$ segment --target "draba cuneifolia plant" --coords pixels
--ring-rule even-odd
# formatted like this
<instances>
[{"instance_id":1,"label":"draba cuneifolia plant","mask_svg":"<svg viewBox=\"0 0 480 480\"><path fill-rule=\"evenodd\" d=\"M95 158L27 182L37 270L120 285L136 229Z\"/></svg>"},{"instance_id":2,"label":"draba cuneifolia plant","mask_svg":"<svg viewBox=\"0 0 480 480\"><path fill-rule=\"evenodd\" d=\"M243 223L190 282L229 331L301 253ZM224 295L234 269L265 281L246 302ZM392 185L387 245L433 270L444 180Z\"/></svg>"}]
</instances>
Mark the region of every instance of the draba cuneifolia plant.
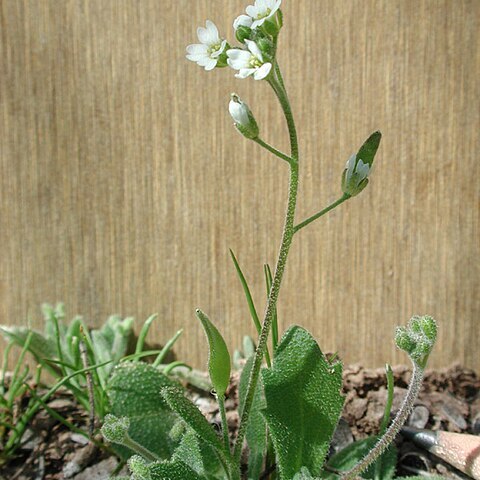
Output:
<instances>
[{"instance_id":1,"label":"draba cuneifolia plant","mask_svg":"<svg viewBox=\"0 0 480 480\"><path fill-rule=\"evenodd\" d=\"M373 132L356 153L350 156L339 180L340 194L335 202L306 219L296 222L295 214L298 191L300 157L295 121L277 56L277 49L283 22L280 0L257 0L232 23L238 45L234 47L221 37L215 24L209 20L197 30L199 43L187 46L187 58L208 70L229 67L237 71L236 78L267 82L279 102L286 120L291 150L285 154L261 138L261 129L247 103L233 93L228 107L236 128L246 139L257 143L289 168L290 178L284 227L277 262L273 271L265 264L264 271L268 295L263 320L258 315L246 279L234 254L230 253L245 294L251 316L258 332L256 348L245 361L239 384L239 426L236 438L230 439L225 410L225 394L230 381L231 357L221 333L202 310L197 310L196 314L205 331L209 346L208 370L222 420L221 433L217 432L185 394L179 385L150 371L148 379L143 373L129 380L136 382L139 394L123 398L124 403L131 402L130 413L135 416L138 411L137 399L155 404L154 408L162 412L170 425L172 412L176 420L164 442L168 447L142 442L131 429L129 416L108 415L102 430L106 440L126 446L133 454L128 461L133 480L241 479L291 479L338 478L347 479L366 478L389 479L395 475L395 450L390 444L407 418L420 387L427 360L435 341L437 329L435 321L429 316L413 317L407 327L398 327L395 338L396 344L408 354L413 364L413 373L408 392L393 422L389 419L393 390L392 371L387 367L389 394L384 420L378 436L356 443L327 460L331 440L343 407L341 362L324 355L312 335L300 326L289 327L279 341L276 306L292 240L309 224L358 194L367 186L381 138L380 132ZM116 383L118 393L124 386L122 380ZM267 344L271 336L271 349Z\"/></svg>"}]
</instances>

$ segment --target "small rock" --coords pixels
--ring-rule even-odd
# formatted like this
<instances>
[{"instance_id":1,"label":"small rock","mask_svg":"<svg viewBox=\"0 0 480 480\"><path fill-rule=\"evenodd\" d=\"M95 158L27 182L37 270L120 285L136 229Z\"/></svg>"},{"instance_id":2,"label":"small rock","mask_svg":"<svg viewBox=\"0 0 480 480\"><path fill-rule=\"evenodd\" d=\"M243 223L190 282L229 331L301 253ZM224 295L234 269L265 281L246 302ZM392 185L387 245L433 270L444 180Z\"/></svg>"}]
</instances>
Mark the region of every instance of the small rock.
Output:
<instances>
[{"instance_id":1,"label":"small rock","mask_svg":"<svg viewBox=\"0 0 480 480\"><path fill-rule=\"evenodd\" d=\"M409 426L421 429L425 428L429 419L429 410L423 405L416 405L410 415L407 423Z\"/></svg>"},{"instance_id":2,"label":"small rock","mask_svg":"<svg viewBox=\"0 0 480 480\"><path fill-rule=\"evenodd\" d=\"M72 458L64 465L63 470L64 478L72 478L77 474L82 471L91 464L98 452L97 448L94 444L90 443L88 445L82 448L75 451Z\"/></svg>"},{"instance_id":3,"label":"small rock","mask_svg":"<svg viewBox=\"0 0 480 480\"><path fill-rule=\"evenodd\" d=\"M82 472L74 476L72 480L104 480L110 478L111 474L117 466L118 462L115 457L110 457L92 466L87 468ZM128 475L128 472L121 471L119 475Z\"/></svg>"},{"instance_id":4,"label":"small rock","mask_svg":"<svg viewBox=\"0 0 480 480\"><path fill-rule=\"evenodd\" d=\"M88 444L89 442L88 438L80 434L76 433L72 433L70 437L70 440L73 442L84 446Z\"/></svg>"}]
</instances>

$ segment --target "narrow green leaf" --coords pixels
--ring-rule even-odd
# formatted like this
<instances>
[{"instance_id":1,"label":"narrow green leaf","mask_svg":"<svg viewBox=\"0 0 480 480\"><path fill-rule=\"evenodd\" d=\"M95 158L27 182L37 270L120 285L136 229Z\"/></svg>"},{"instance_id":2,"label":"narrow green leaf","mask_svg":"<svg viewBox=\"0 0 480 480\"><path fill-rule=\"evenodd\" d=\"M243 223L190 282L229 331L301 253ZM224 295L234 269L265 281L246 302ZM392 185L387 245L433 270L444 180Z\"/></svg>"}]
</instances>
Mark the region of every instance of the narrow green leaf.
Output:
<instances>
[{"instance_id":1,"label":"narrow green leaf","mask_svg":"<svg viewBox=\"0 0 480 480\"><path fill-rule=\"evenodd\" d=\"M253 300L247 281L232 250L230 248L230 253L238 276L242 285L252 319L255 325L258 334L261 330L261 325Z\"/></svg>"},{"instance_id":2,"label":"narrow green leaf","mask_svg":"<svg viewBox=\"0 0 480 480\"><path fill-rule=\"evenodd\" d=\"M219 438L213 428L195 405L185 397L182 391L177 387L167 387L161 389L160 393L170 407L186 424L190 426L201 439L213 447L218 451L223 451L223 447Z\"/></svg>"},{"instance_id":3,"label":"narrow green leaf","mask_svg":"<svg viewBox=\"0 0 480 480\"><path fill-rule=\"evenodd\" d=\"M201 322L207 337L209 345L209 351L208 368L213 387L218 396L224 395L229 384L231 368L231 363L229 351L223 338L217 329L208 318L201 310L197 309L196 314L198 318Z\"/></svg>"},{"instance_id":4,"label":"narrow green leaf","mask_svg":"<svg viewBox=\"0 0 480 480\"><path fill-rule=\"evenodd\" d=\"M135 354L138 354L142 352L144 347L145 340L151 325L154 320L159 316L156 312L155 314L151 315L144 323L140 332L138 338L136 345Z\"/></svg>"},{"instance_id":5,"label":"narrow green leaf","mask_svg":"<svg viewBox=\"0 0 480 480\"><path fill-rule=\"evenodd\" d=\"M293 479L295 475L303 467L307 468L313 476L319 474L328 451L332 435L339 419L344 400L340 392L342 385L342 367L340 363L330 365L312 336L304 329L295 325L285 332L277 349L272 369L263 369L262 373L267 406L264 413L276 453L278 466L281 478L287 480Z\"/></svg>"},{"instance_id":6,"label":"narrow green leaf","mask_svg":"<svg viewBox=\"0 0 480 480\"><path fill-rule=\"evenodd\" d=\"M245 277L235 256L232 250L230 248L230 253L236 269L237 274L239 278L244 291L251 317L253 321L258 334L260 334L261 330L261 324L256 310L251 292ZM268 366L272 365L270 355L268 348L267 347L265 354L265 358Z\"/></svg>"},{"instance_id":7,"label":"narrow green leaf","mask_svg":"<svg viewBox=\"0 0 480 480\"><path fill-rule=\"evenodd\" d=\"M154 360L153 365L154 367L158 367L164 360L178 339L182 334L183 333L183 329L179 329L175 334L165 345L162 349L155 361Z\"/></svg>"}]
</instances>

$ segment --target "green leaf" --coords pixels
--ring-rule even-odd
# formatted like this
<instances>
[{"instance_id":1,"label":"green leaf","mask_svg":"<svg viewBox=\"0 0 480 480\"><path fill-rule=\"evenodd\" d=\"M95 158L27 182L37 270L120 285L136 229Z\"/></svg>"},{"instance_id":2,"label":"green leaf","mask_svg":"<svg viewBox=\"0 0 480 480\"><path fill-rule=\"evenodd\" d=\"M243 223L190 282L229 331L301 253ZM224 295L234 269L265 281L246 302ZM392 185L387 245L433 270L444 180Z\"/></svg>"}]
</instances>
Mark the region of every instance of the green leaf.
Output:
<instances>
[{"instance_id":1,"label":"green leaf","mask_svg":"<svg viewBox=\"0 0 480 480\"><path fill-rule=\"evenodd\" d=\"M205 314L201 310L197 309L196 314L201 322L207 337L209 344L209 353L208 366L210 378L214 389L218 396L224 396L230 380L231 364L229 352L223 337Z\"/></svg>"},{"instance_id":2,"label":"green leaf","mask_svg":"<svg viewBox=\"0 0 480 480\"><path fill-rule=\"evenodd\" d=\"M328 466L339 471L347 471L354 467L358 462L362 460L365 456L373 447L377 441L379 437L373 436L353 443L333 456L328 462ZM392 444L381 456L362 473L362 478L369 479L373 479L378 478L384 480L390 480L394 478L395 470L397 459L397 450ZM321 477L331 480L338 480L338 475L331 473L326 473Z\"/></svg>"},{"instance_id":3,"label":"green leaf","mask_svg":"<svg viewBox=\"0 0 480 480\"><path fill-rule=\"evenodd\" d=\"M232 250L230 248L230 253L238 276L242 286L253 322L254 322L257 333L260 333L261 329L261 325L253 300L248 284L245 277L235 256Z\"/></svg>"},{"instance_id":4,"label":"green leaf","mask_svg":"<svg viewBox=\"0 0 480 480\"><path fill-rule=\"evenodd\" d=\"M340 363L329 364L313 337L304 329L294 325L285 332L277 349L273 367L262 371L267 406L264 413L275 448L281 478L287 480L293 479L296 473L303 467L307 468L314 476L319 474L329 447L331 438L338 421L344 400L340 392L342 385L342 367Z\"/></svg>"},{"instance_id":5,"label":"green leaf","mask_svg":"<svg viewBox=\"0 0 480 480\"><path fill-rule=\"evenodd\" d=\"M249 422L247 427L246 436L247 443L250 450L248 461L248 479L257 480L260 476L263 467L263 463L267 440L267 432L265 420L261 412L266 407L265 399L263 393L263 383L260 377L258 382L250 412ZM239 386L239 407L240 417L243 410L250 375L254 359L252 355L247 361L241 374Z\"/></svg>"},{"instance_id":6,"label":"green leaf","mask_svg":"<svg viewBox=\"0 0 480 480\"><path fill-rule=\"evenodd\" d=\"M309 470L305 467L303 467L293 478L293 480L315 480L313 476L310 474Z\"/></svg>"},{"instance_id":7,"label":"green leaf","mask_svg":"<svg viewBox=\"0 0 480 480\"><path fill-rule=\"evenodd\" d=\"M172 459L189 465L197 474L201 475L205 472L202 455L197 435L192 429L187 427L188 428L186 432L183 436L177 449L176 449Z\"/></svg>"},{"instance_id":8,"label":"green leaf","mask_svg":"<svg viewBox=\"0 0 480 480\"><path fill-rule=\"evenodd\" d=\"M171 409L178 414L179 417L192 428L199 437L218 451L223 451L223 447L217 434L197 407L189 400L185 397L181 389L176 387L161 388L161 394Z\"/></svg>"},{"instance_id":9,"label":"green leaf","mask_svg":"<svg viewBox=\"0 0 480 480\"><path fill-rule=\"evenodd\" d=\"M184 463L177 460L174 460L170 462L156 462L149 465L151 480L201 480L202 477L197 474L197 473Z\"/></svg>"},{"instance_id":10,"label":"green leaf","mask_svg":"<svg viewBox=\"0 0 480 480\"><path fill-rule=\"evenodd\" d=\"M358 151L356 158L361 160L370 166L372 165L374 158L379 146L381 138L382 137L381 132L377 131L371 134Z\"/></svg>"},{"instance_id":11,"label":"green leaf","mask_svg":"<svg viewBox=\"0 0 480 480\"><path fill-rule=\"evenodd\" d=\"M31 338L28 350L36 359L40 360L46 358L57 358L57 350L55 341L52 339L47 339L45 336L38 332L25 327L20 327L0 326L0 332L5 339L12 341L20 347L24 346L28 336L31 332Z\"/></svg>"},{"instance_id":12,"label":"green leaf","mask_svg":"<svg viewBox=\"0 0 480 480\"><path fill-rule=\"evenodd\" d=\"M161 389L175 385L172 381L152 366L142 362L128 363L120 363L114 370L108 384L107 391L111 404L111 413L118 417L128 417L130 421L129 435L134 440L147 449L164 458L169 458L174 451L176 444L169 438L169 433L177 418L160 395ZM122 455L127 457L132 454L124 448L120 450Z\"/></svg>"}]
</instances>

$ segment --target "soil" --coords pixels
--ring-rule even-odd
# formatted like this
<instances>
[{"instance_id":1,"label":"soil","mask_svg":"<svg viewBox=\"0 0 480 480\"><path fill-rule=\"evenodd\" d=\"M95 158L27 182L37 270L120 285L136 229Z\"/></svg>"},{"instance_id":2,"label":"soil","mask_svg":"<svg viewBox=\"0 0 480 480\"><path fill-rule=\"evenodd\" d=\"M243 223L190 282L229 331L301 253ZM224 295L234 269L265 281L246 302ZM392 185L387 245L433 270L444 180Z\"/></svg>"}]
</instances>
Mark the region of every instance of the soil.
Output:
<instances>
[{"instance_id":1,"label":"soil","mask_svg":"<svg viewBox=\"0 0 480 480\"><path fill-rule=\"evenodd\" d=\"M69 478L75 480L105 480L116 470L121 470L118 460L104 448L100 448L78 433L73 433L61 423L55 420L45 411L40 411L30 425L29 438L14 460L0 468L0 480L57 480ZM414 427L463 433L480 434L480 378L471 370L456 365L451 368L427 372L423 388L407 424ZM386 396L385 373L383 369L366 369L357 364L344 369L344 391L346 399L343 415L333 441L332 453L340 450L353 441L377 433L383 415ZM399 437L396 442L399 449L398 476L414 475L429 472L450 480L468 478L443 461ZM69 394L61 392L48 405L78 427L87 430L88 419L86 414ZM207 392L191 389L192 399L212 423L220 424L219 414L213 397ZM394 367L395 391L392 414L395 414L405 393L410 375L409 369L402 366ZM236 412L238 374L234 374L226 402L228 423L234 437L239 418Z\"/></svg>"}]
</instances>

